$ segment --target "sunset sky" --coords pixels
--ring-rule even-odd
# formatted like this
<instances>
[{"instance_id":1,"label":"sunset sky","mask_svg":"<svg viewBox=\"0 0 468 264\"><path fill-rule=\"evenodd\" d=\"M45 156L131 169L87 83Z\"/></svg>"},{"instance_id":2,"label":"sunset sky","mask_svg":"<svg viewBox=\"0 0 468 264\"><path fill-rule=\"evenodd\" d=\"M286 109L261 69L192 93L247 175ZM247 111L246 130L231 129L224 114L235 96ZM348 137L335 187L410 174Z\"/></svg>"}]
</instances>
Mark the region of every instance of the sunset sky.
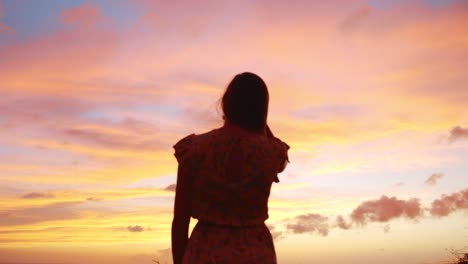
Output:
<instances>
[{"instance_id":1,"label":"sunset sky","mask_svg":"<svg viewBox=\"0 0 468 264\"><path fill-rule=\"evenodd\" d=\"M0 0L0 263L152 263L152 258L170 264L170 231L177 166L172 147L181 138L190 133L202 133L222 125L219 99L235 74L246 71L257 73L266 81L270 91L269 123L275 135L290 145L290 165L279 177L281 182L272 186L268 224L274 236L279 263L428 264L449 260L447 249L460 249L468 246L468 1L418 0L373 0L281 1L277 0L191 1L120 1Z\"/></svg>"}]
</instances>

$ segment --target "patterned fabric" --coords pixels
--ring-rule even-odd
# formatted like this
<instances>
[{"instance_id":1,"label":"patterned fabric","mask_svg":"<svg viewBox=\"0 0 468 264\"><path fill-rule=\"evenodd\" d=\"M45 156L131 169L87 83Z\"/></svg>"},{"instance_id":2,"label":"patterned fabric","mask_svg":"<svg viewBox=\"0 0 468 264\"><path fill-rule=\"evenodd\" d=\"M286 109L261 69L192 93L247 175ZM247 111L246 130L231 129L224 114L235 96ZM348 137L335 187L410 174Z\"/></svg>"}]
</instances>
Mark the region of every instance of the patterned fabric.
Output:
<instances>
[{"instance_id":1,"label":"patterned fabric","mask_svg":"<svg viewBox=\"0 0 468 264\"><path fill-rule=\"evenodd\" d=\"M277 263L275 251L271 234L266 226L262 225L251 227L226 227L210 225L206 225L199 222L193 230L184 255L182 263L187 264L222 264L229 264L233 263L240 264L260 264L269 263L267 264Z\"/></svg>"},{"instance_id":2,"label":"patterned fabric","mask_svg":"<svg viewBox=\"0 0 468 264\"><path fill-rule=\"evenodd\" d=\"M246 136L227 132L223 127L200 135L190 135L182 139L174 146L175 154L180 166L187 166L184 171L190 171L191 187L191 216L200 221L192 232L184 257L183 263L276 263L276 256L271 235L264 222L268 217L268 203L272 182L279 182L277 175L278 170L288 157L287 153L289 146L277 138L255 135Z\"/></svg>"}]
</instances>

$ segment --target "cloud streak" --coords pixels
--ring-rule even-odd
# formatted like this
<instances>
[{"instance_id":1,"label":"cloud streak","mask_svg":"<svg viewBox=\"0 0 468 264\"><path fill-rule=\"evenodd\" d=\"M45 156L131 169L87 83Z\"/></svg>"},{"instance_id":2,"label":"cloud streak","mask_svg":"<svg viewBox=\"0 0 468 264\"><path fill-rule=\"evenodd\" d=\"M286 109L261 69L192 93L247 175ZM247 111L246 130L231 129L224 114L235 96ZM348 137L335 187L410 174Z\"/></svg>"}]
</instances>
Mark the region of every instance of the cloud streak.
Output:
<instances>
[{"instance_id":1,"label":"cloud streak","mask_svg":"<svg viewBox=\"0 0 468 264\"><path fill-rule=\"evenodd\" d=\"M35 192L30 192L32 193L28 193L20 197L23 199L31 199L48 198L54 198L55 196L51 194L47 193Z\"/></svg>"}]
</instances>

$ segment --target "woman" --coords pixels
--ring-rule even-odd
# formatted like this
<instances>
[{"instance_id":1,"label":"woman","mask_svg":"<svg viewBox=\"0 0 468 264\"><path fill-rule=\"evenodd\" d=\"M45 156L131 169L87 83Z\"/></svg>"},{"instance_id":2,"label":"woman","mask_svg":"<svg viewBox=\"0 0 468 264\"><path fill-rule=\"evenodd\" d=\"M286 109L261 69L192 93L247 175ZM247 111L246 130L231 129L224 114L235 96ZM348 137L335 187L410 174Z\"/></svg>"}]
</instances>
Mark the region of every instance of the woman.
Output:
<instances>
[{"instance_id":1,"label":"woman","mask_svg":"<svg viewBox=\"0 0 468 264\"><path fill-rule=\"evenodd\" d=\"M267 204L272 182L279 182L277 174L283 171L288 161L287 152L290 146L273 136L267 124L269 95L266 84L260 77L252 73L246 72L235 76L228 86L222 98L222 107L224 114L225 126L200 135L190 135L180 140L175 146L175 155L179 164L172 230L172 248L174 263L276 263L276 255L271 234L264 223L268 216ZM191 217L197 218L198 222L188 240L188 228Z\"/></svg>"}]
</instances>

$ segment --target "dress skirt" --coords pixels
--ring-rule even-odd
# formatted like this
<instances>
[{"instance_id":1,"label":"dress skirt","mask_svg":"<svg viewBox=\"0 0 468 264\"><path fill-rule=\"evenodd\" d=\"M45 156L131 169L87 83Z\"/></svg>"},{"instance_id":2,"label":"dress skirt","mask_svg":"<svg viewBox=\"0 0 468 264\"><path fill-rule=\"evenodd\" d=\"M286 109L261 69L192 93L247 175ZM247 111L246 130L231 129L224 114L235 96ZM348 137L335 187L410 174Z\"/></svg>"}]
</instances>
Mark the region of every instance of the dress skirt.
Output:
<instances>
[{"instance_id":1,"label":"dress skirt","mask_svg":"<svg viewBox=\"0 0 468 264\"><path fill-rule=\"evenodd\" d=\"M198 222L194 228L189 239L183 258L182 264L229 264L233 263L240 264L273 264L277 263L275 250L271 233L265 224L246 227L240 227L224 226L209 224Z\"/></svg>"}]
</instances>

